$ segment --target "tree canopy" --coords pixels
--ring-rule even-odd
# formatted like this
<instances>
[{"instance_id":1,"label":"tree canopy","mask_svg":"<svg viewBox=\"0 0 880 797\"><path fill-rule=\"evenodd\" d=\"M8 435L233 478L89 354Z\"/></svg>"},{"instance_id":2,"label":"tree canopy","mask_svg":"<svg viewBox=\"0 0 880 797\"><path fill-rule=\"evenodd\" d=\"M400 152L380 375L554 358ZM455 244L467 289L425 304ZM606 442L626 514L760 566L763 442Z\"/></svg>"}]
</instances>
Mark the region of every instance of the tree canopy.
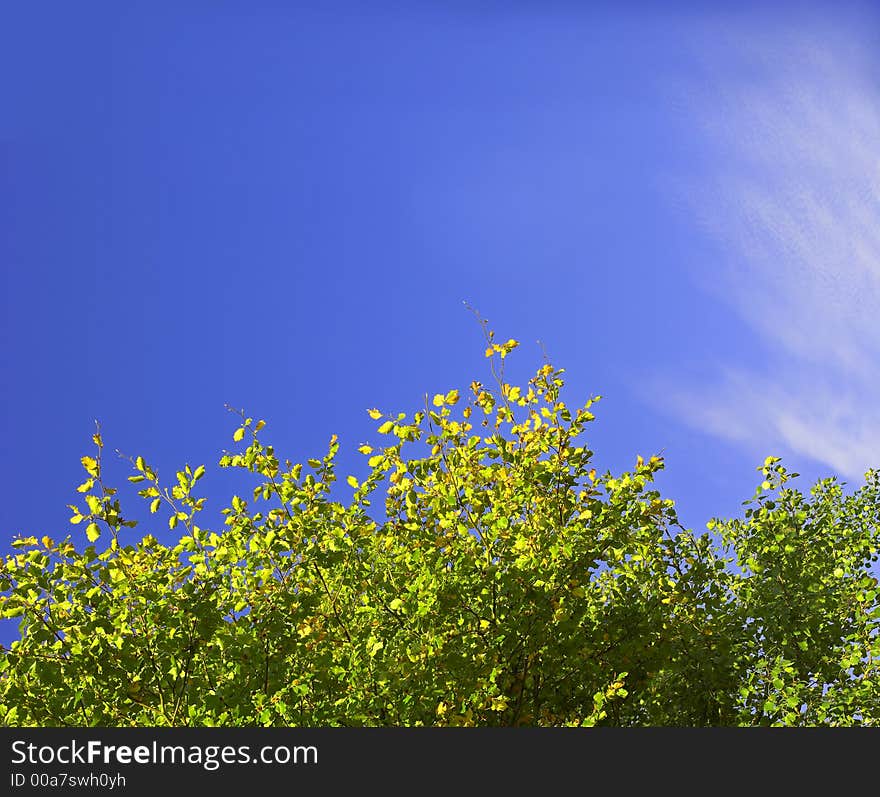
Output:
<instances>
[{"instance_id":1,"label":"tree canopy","mask_svg":"<svg viewBox=\"0 0 880 797\"><path fill-rule=\"evenodd\" d=\"M597 473L584 437L597 397L572 407L563 398L563 371L545 362L524 386L508 384L503 368L517 341L499 342L485 329L491 384L437 394L413 415L368 411L377 426L376 445L360 446L370 473L336 483L337 436L321 458L283 462L263 437L265 423L240 414L231 451L218 464L252 473L253 493L231 496L221 530L200 526L205 499L196 494L206 466L184 467L168 485L140 455L129 478L160 524L175 531L173 543L134 532L117 491L103 480L104 440L97 430L66 538L17 538L0 571L1 616L20 618L20 634L0 658L0 718L6 726L271 726L546 726L873 725L880 723L880 605L872 565L879 553L880 472L868 471L864 486L849 494L831 477L800 493L779 458L769 456L760 468L760 483L740 519L713 520L702 534L682 527L674 505L652 483L665 464L660 456L639 457L625 474Z\"/></svg>"}]
</instances>

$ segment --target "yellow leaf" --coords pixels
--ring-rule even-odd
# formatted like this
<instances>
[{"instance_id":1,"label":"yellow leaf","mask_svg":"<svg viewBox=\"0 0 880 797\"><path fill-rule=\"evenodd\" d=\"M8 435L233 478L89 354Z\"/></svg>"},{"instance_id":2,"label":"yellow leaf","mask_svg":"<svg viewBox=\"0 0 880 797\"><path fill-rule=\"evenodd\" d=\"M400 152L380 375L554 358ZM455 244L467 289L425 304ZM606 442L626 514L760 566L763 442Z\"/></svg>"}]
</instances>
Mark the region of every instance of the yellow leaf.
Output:
<instances>
[{"instance_id":1,"label":"yellow leaf","mask_svg":"<svg viewBox=\"0 0 880 797\"><path fill-rule=\"evenodd\" d=\"M98 463L93 457L83 456L81 459L81 463L89 475L97 478L98 472Z\"/></svg>"},{"instance_id":2,"label":"yellow leaf","mask_svg":"<svg viewBox=\"0 0 880 797\"><path fill-rule=\"evenodd\" d=\"M53 540L49 537L47 536L43 536L41 540L41 541L46 548L51 548L53 544Z\"/></svg>"},{"instance_id":3,"label":"yellow leaf","mask_svg":"<svg viewBox=\"0 0 880 797\"><path fill-rule=\"evenodd\" d=\"M459 399L459 392L457 389L453 389L446 394L445 399L445 404L453 405L457 403Z\"/></svg>"},{"instance_id":4,"label":"yellow leaf","mask_svg":"<svg viewBox=\"0 0 880 797\"><path fill-rule=\"evenodd\" d=\"M234 432L233 437L234 442L238 442L242 440L244 436L245 431L244 427L240 427Z\"/></svg>"},{"instance_id":5,"label":"yellow leaf","mask_svg":"<svg viewBox=\"0 0 880 797\"><path fill-rule=\"evenodd\" d=\"M375 467L380 464L383 459L383 455L378 454L371 457L368 461L369 467Z\"/></svg>"},{"instance_id":6,"label":"yellow leaf","mask_svg":"<svg viewBox=\"0 0 880 797\"><path fill-rule=\"evenodd\" d=\"M138 456L136 459L136 466L137 470L141 471L145 471L145 462L143 456Z\"/></svg>"},{"instance_id":7,"label":"yellow leaf","mask_svg":"<svg viewBox=\"0 0 880 797\"><path fill-rule=\"evenodd\" d=\"M502 711L506 710L508 704L506 696L499 696L497 697L492 697L491 700L490 709L496 711Z\"/></svg>"},{"instance_id":8,"label":"yellow leaf","mask_svg":"<svg viewBox=\"0 0 880 797\"><path fill-rule=\"evenodd\" d=\"M259 420L256 424L254 428L255 433L256 432L260 431L264 426L265 428L266 422L263 420Z\"/></svg>"},{"instance_id":9,"label":"yellow leaf","mask_svg":"<svg viewBox=\"0 0 880 797\"><path fill-rule=\"evenodd\" d=\"M486 348L485 352L485 356L488 358L492 357L494 353L494 348L490 346Z\"/></svg>"},{"instance_id":10,"label":"yellow leaf","mask_svg":"<svg viewBox=\"0 0 880 797\"><path fill-rule=\"evenodd\" d=\"M367 455L371 454L373 450L371 446L365 444L360 446L357 450L363 455Z\"/></svg>"},{"instance_id":11,"label":"yellow leaf","mask_svg":"<svg viewBox=\"0 0 880 797\"><path fill-rule=\"evenodd\" d=\"M150 513L156 513L158 510L161 502L161 498L156 498L151 502L150 509Z\"/></svg>"},{"instance_id":12,"label":"yellow leaf","mask_svg":"<svg viewBox=\"0 0 880 797\"><path fill-rule=\"evenodd\" d=\"M378 432L381 434L386 434L392 431L394 425L392 421L387 421L378 428Z\"/></svg>"},{"instance_id":13,"label":"yellow leaf","mask_svg":"<svg viewBox=\"0 0 880 797\"><path fill-rule=\"evenodd\" d=\"M96 523L90 523L86 529L86 536L90 542L95 542L99 538L100 534L99 528Z\"/></svg>"},{"instance_id":14,"label":"yellow leaf","mask_svg":"<svg viewBox=\"0 0 880 797\"><path fill-rule=\"evenodd\" d=\"M78 513L73 515L70 519L70 523L75 525L80 523L84 518L81 514Z\"/></svg>"},{"instance_id":15,"label":"yellow leaf","mask_svg":"<svg viewBox=\"0 0 880 797\"><path fill-rule=\"evenodd\" d=\"M347 477L347 484L353 488L357 489L359 486L358 480L352 475Z\"/></svg>"},{"instance_id":16,"label":"yellow leaf","mask_svg":"<svg viewBox=\"0 0 880 797\"><path fill-rule=\"evenodd\" d=\"M377 409L373 408L368 410L368 414L373 420L377 420L382 417L382 413Z\"/></svg>"},{"instance_id":17,"label":"yellow leaf","mask_svg":"<svg viewBox=\"0 0 880 797\"><path fill-rule=\"evenodd\" d=\"M437 407L442 407L445 402L445 397L441 394L436 394L433 398L433 405Z\"/></svg>"}]
</instances>

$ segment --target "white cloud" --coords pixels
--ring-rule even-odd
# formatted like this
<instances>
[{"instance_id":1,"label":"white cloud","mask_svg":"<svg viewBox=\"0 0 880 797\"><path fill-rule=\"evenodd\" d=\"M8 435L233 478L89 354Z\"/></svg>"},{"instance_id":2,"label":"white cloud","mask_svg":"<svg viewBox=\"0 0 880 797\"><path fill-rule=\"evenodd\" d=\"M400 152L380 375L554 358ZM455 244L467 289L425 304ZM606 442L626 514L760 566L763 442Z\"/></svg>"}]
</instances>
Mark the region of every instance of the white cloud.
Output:
<instances>
[{"instance_id":1,"label":"white cloud","mask_svg":"<svg viewBox=\"0 0 880 797\"><path fill-rule=\"evenodd\" d=\"M687 211L724 254L715 270L697 276L719 300L730 302L761 343L760 351L743 351L743 362L706 373L704 381L673 391L673 407L687 420L708 431L770 451L780 447L829 465L842 476L859 478L868 467L880 467L880 72L863 31L825 20L812 31L804 26L732 29L728 19L721 36L713 26L704 26L699 37L706 72L700 84L688 88L686 121L698 125L688 134L703 160L693 174L678 180L679 195L688 197Z\"/></svg>"}]
</instances>

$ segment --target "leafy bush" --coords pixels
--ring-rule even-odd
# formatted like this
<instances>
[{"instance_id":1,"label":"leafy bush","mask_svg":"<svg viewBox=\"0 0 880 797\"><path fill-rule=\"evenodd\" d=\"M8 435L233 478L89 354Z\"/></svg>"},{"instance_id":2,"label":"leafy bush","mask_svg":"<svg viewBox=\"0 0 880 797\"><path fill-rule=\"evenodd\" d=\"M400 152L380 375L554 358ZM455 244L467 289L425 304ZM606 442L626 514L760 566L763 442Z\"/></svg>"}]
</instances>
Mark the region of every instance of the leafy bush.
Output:
<instances>
[{"instance_id":1,"label":"leafy bush","mask_svg":"<svg viewBox=\"0 0 880 797\"><path fill-rule=\"evenodd\" d=\"M363 482L347 477L354 494L348 502L332 498L338 442L334 435L324 458L284 464L260 436L265 423L244 416L232 437L241 449L220 458L220 467L244 469L258 478L251 497L232 496L222 533L198 526L205 499L194 494L205 467L184 468L169 489L141 456L132 461L139 493L180 538L169 546L149 534L135 542L115 489L102 482L103 439L95 433L96 456L81 459L87 476L72 518L75 537L17 539L0 572L3 617L20 617L20 637L3 654L0 666L0 715L5 725L269 725L294 726L369 725L871 725L880 722L878 585L869 568L877 558L880 475L869 470L864 487L847 496L834 478L821 481L806 496L787 484L792 477L775 457L767 457L758 489L742 519L710 522L711 534L696 535L680 526L674 506L651 485L664 461L638 457L630 472L598 474L591 464L593 452L581 441L596 399L572 409L562 400L563 372L545 363L524 387L506 383L502 364L517 342L498 343L485 332L494 384L471 383L466 401L456 389L439 395L411 417L370 411L385 445L360 447L371 471Z\"/></svg>"}]
</instances>

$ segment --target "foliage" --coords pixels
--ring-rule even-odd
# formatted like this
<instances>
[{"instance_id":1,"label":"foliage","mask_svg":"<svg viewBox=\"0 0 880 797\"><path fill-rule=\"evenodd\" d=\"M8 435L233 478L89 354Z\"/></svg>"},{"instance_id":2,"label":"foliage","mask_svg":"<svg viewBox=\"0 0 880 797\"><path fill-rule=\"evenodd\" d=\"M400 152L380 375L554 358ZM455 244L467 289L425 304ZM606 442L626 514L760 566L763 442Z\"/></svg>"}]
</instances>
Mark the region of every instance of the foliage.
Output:
<instances>
[{"instance_id":1,"label":"foliage","mask_svg":"<svg viewBox=\"0 0 880 797\"><path fill-rule=\"evenodd\" d=\"M573 410L561 398L563 372L545 363L522 388L505 382L503 364L517 342L499 343L485 330L494 385L473 382L466 401L456 389L436 396L411 417L369 410L384 445L361 445L370 472L362 482L350 475L351 500L332 498L338 440L333 436L325 457L284 464L260 436L265 423L244 416L232 437L240 449L221 457L220 467L242 469L258 479L251 497L232 496L221 534L198 526L205 501L194 493L206 468L184 468L169 489L141 456L129 480L179 539L166 545L150 534L135 541L115 489L103 484L101 429L94 435L95 456L81 458L86 474L71 520L82 539L18 538L0 573L2 616L20 618L20 634L0 662L0 716L4 725L397 725L872 725L880 723L878 586L869 569L877 558L880 475L874 470L851 496L833 479L818 482L807 496L786 485L793 476L773 456L761 466L762 480L742 519L712 522L700 536L680 526L673 504L652 486L663 459L638 457L631 472L596 474L590 449L580 442L596 398Z\"/></svg>"}]
</instances>

